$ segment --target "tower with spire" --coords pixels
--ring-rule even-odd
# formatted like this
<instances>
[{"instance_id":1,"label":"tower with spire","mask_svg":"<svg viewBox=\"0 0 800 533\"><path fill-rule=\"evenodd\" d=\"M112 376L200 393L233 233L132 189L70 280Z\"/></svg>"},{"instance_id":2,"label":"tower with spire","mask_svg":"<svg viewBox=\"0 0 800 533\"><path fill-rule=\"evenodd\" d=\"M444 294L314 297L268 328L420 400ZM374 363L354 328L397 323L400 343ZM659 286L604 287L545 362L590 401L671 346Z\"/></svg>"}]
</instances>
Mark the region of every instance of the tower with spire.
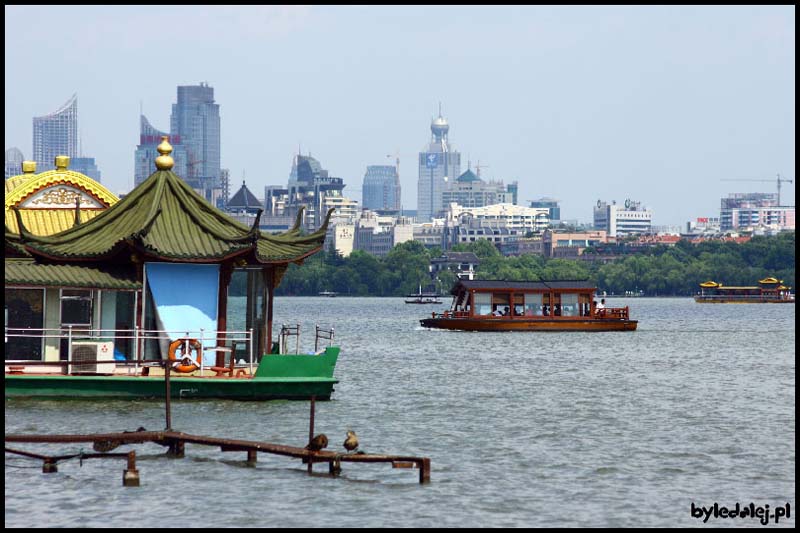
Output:
<instances>
[{"instance_id":1,"label":"tower with spire","mask_svg":"<svg viewBox=\"0 0 800 533\"><path fill-rule=\"evenodd\" d=\"M419 154L419 161L417 215L418 220L422 222L429 221L436 216L440 216L443 209L442 195L446 187L446 181L460 177L460 155L449 142L449 122L442 116L441 103L439 103L439 115L431 121L431 141Z\"/></svg>"}]
</instances>

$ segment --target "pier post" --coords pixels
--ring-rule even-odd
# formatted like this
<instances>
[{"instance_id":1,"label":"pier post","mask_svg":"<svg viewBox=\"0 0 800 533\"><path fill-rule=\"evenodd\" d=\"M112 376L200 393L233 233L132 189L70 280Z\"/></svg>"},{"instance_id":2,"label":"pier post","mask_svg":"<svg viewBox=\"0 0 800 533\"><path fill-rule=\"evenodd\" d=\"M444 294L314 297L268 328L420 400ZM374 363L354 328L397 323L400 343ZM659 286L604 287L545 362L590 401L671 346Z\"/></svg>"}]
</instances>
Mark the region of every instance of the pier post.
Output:
<instances>
[{"instance_id":1,"label":"pier post","mask_svg":"<svg viewBox=\"0 0 800 533\"><path fill-rule=\"evenodd\" d=\"M310 443L314 437L315 411L315 395L312 394L310 402L310 410L309 433L308 442ZM311 474L313 470L313 458L309 458L308 467L308 473Z\"/></svg>"},{"instance_id":2,"label":"pier post","mask_svg":"<svg viewBox=\"0 0 800 533\"><path fill-rule=\"evenodd\" d=\"M42 473L57 473L57 463L53 459L47 458L43 461Z\"/></svg>"},{"instance_id":3,"label":"pier post","mask_svg":"<svg viewBox=\"0 0 800 533\"><path fill-rule=\"evenodd\" d=\"M257 450L252 449L247 451L247 466L252 466L252 467L256 466L257 460Z\"/></svg>"},{"instance_id":4,"label":"pier post","mask_svg":"<svg viewBox=\"0 0 800 533\"><path fill-rule=\"evenodd\" d=\"M123 486L128 487L136 487L140 486L140 476L135 464L135 451L131 451L128 453L127 464L127 468L123 472Z\"/></svg>"},{"instance_id":5,"label":"pier post","mask_svg":"<svg viewBox=\"0 0 800 533\"><path fill-rule=\"evenodd\" d=\"M169 359L164 362L165 380L165 400L166 430L169 431L171 430L171 401L170 378L170 374L171 368Z\"/></svg>"},{"instance_id":6,"label":"pier post","mask_svg":"<svg viewBox=\"0 0 800 533\"><path fill-rule=\"evenodd\" d=\"M423 458L420 465L420 469L419 480L420 484L430 483L430 458Z\"/></svg>"}]
</instances>

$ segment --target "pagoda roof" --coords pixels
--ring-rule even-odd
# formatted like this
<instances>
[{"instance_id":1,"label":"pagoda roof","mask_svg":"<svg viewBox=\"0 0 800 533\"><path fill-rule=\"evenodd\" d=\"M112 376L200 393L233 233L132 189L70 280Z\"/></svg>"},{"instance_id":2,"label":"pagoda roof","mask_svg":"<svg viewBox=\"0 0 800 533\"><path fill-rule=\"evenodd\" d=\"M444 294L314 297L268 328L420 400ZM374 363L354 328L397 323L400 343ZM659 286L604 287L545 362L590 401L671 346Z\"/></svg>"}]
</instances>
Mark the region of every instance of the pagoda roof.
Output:
<instances>
[{"instance_id":1,"label":"pagoda roof","mask_svg":"<svg viewBox=\"0 0 800 533\"><path fill-rule=\"evenodd\" d=\"M250 190L246 186L244 182L243 182L242 186L236 194L227 202L226 207L229 209L238 209L259 208L263 205Z\"/></svg>"},{"instance_id":2,"label":"pagoda roof","mask_svg":"<svg viewBox=\"0 0 800 533\"><path fill-rule=\"evenodd\" d=\"M236 221L210 204L170 170L158 170L121 200L92 219L55 235L45 236L32 235L23 228L20 237L21 246L34 257L59 262L110 261L116 259L126 262L137 259L176 262L218 263L234 258L246 264L283 264L298 262L321 249L332 209L328 213L324 223L316 232L306 235L300 233L300 212L294 227L285 233L276 235L266 234L257 229L257 221L252 228Z\"/></svg>"}]
</instances>

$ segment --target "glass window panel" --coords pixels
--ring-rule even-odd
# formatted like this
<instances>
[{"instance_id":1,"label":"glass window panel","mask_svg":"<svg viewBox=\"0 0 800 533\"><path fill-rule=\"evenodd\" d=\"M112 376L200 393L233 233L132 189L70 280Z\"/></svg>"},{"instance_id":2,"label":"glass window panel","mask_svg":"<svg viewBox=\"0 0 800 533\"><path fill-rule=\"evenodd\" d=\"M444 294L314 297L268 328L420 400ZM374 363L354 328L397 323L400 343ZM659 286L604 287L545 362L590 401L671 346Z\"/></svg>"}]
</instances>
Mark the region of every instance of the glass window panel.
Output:
<instances>
[{"instance_id":1,"label":"glass window panel","mask_svg":"<svg viewBox=\"0 0 800 533\"><path fill-rule=\"evenodd\" d=\"M569 293L567 294L561 294L561 316L578 316L578 294Z\"/></svg>"},{"instance_id":2,"label":"glass window panel","mask_svg":"<svg viewBox=\"0 0 800 533\"><path fill-rule=\"evenodd\" d=\"M492 311L492 295L489 293L474 293L474 314L479 315L490 315Z\"/></svg>"},{"instance_id":3,"label":"glass window panel","mask_svg":"<svg viewBox=\"0 0 800 533\"><path fill-rule=\"evenodd\" d=\"M42 333L44 310L44 291L40 289L6 289L4 294L5 298L5 325L7 335L5 345L5 360L43 360L43 344Z\"/></svg>"},{"instance_id":4,"label":"glass window panel","mask_svg":"<svg viewBox=\"0 0 800 533\"><path fill-rule=\"evenodd\" d=\"M543 311L542 306L542 294L538 293L530 294L530 293L525 295L525 316L541 316Z\"/></svg>"}]
</instances>

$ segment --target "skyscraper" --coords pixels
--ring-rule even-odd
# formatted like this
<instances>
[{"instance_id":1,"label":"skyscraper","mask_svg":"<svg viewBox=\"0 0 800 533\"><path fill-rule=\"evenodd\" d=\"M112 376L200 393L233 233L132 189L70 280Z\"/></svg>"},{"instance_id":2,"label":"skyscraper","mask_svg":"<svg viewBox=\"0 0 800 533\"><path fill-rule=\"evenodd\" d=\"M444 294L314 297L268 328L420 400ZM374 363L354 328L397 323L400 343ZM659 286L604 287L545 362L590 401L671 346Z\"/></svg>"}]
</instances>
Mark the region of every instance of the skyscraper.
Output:
<instances>
[{"instance_id":1,"label":"skyscraper","mask_svg":"<svg viewBox=\"0 0 800 533\"><path fill-rule=\"evenodd\" d=\"M440 105L439 116L432 121L431 128L432 136L431 141L426 150L419 153L418 206L418 221L427 221L443 211L442 194L445 188L446 180L455 179L461 175L460 168L460 153L454 150L453 146L449 144L448 138L449 124L442 116Z\"/></svg>"},{"instance_id":2,"label":"skyscraper","mask_svg":"<svg viewBox=\"0 0 800 533\"><path fill-rule=\"evenodd\" d=\"M172 157L175 163L172 171L180 177L185 179L187 175L187 163L188 159L185 148L181 142L180 136L168 134L158 130L152 126L144 115L140 115L140 142L135 151L135 168L134 172L135 186L137 186L152 174L156 170L155 160L159 155L156 148L161 142L162 136L167 136L170 143L173 147Z\"/></svg>"},{"instance_id":3,"label":"skyscraper","mask_svg":"<svg viewBox=\"0 0 800 533\"><path fill-rule=\"evenodd\" d=\"M5 150L5 179L22 174L22 170L21 165L24 159L23 153L17 147L13 147Z\"/></svg>"},{"instance_id":4,"label":"skyscraper","mask_svg":"<svg viewBox=\"0 0 800 533\"><path fill-rule=\"evenodd\" d=\"M374 210L400 210L401 196L401 188L397 168L391 165L375 165L368 166L364 178L362 189L362 207Z\"/></svg>"},{"instance_id":5,"label":"skyscraper","mask_svg":"<svg viewBox=\"0 0 800 533\"><path fill-rule=\"evenodd\" d=\"M214 102L214 89L202 81L199 85L177 86L177 103L173 104L170 124L171 136L178 136L186 151L187 158L185 175L181 176L194 188L206 191L206 198L211 200L210 189L221 188L220 177L220 126L219 105Z\"/></svg>"},{"instance_id":6,"label":"skyscraper","mask_svg":"<svg viewBox=\"0 0 800 533\"><path fill-rule=\"evenodd\" d=\"M61 108L51 114L33 118L33 159L37 164L37 171L42 172L55 169L54 162L56 156L63 155L73 158L78 157L77 94L74 94Z\"/></svg>"}]
</instances>

